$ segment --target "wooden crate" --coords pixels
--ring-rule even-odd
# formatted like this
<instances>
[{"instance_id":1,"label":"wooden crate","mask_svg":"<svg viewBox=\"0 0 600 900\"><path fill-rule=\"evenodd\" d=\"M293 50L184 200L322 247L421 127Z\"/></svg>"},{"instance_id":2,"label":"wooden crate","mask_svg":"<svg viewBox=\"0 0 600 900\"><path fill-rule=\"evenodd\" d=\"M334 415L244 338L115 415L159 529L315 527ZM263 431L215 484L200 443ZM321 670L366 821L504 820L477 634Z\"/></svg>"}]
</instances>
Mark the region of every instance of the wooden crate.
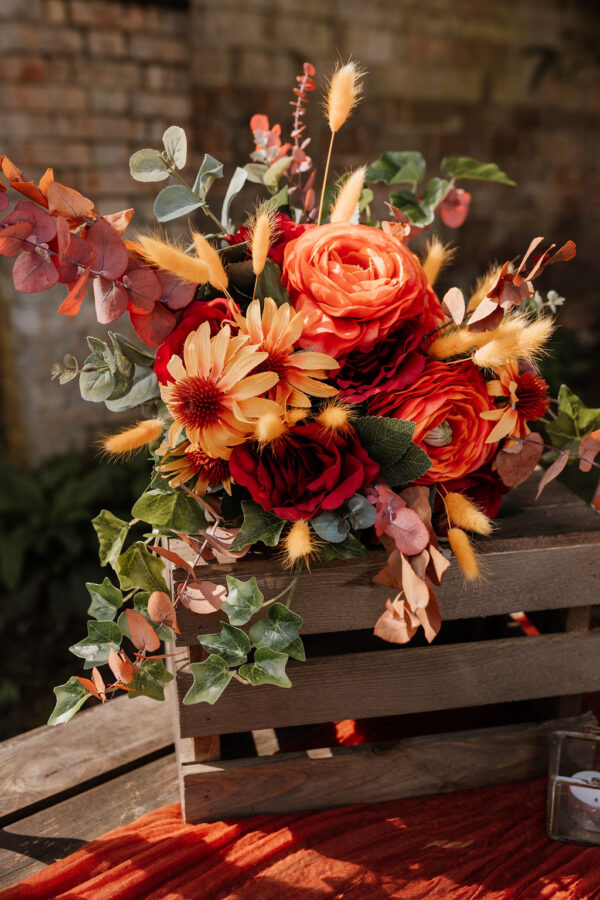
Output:
<instances>
[{"instance_id":1,"label":"wooden crate","mask_svg":"<svg viewBox=\"0 0 600 900\"><path fill-rule=\"evenodd\" d=\"M291 811L436 792L531 777L543 773L547 733L557 723L513 726L399 740L382 744L269 755L278 749L274 729L342 720L418 713L552 697L567 697L600 690L600 629L589 629L589 609L596 602L600 568L600 516L559 484L550 485L536 504L534 479L509 496L524 511L503 519L493 537L479 541L488 581L466 589L455 566L449 570L438 593L444 623L501 615L523 610L532 615L549 610L550 633L527 637L514 627L513 636L479 640L466 622L458 642L444 643L444 624L438 640L429 646L394 646L368 636L390 592L370 581L385 561L385 552L374 551L368 557L315 566L299 580L292 609L305 619L300 634L318 651L303 664L290 659L287 667L294 686L289 691L271 685L254 688L232 681L216 705L182 705L181 700L191 685L190 672L178 671L172 692L182 798L186 821L207 821L229 816ZM203 565L200 577L222 582L228 573L245 580L255 574L266 597L275 595L290 579L276 560L244 559L233 565ZM197 640L198 633L219 631L220 614L199 616L181 608L178 647L186 650L189 661L200 661L205 655ZM220 735L253 731L259 757L219 760ZM172 574L174 586L186 576L180 569ZM572 704L566 702L559 714L573 713ZM172 543L183 556L185 544Z\"/></svg>"}]
</instances>

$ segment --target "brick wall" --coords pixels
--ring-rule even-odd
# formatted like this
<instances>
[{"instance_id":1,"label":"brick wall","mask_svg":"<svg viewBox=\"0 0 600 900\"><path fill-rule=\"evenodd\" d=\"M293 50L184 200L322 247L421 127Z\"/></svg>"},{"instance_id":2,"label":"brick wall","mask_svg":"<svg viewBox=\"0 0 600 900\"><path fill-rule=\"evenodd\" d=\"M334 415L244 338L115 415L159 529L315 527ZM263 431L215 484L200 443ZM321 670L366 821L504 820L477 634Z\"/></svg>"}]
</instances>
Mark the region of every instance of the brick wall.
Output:
<instances>
[{"instance_id":1,"label":"brick wall","mask_svg":"<svg viewBox=\"0 0 600 900\"><path fill-rule=\"evenodd\" d=\"M189 4L120 2L112 0L0 0L0 148L33 175L53 164L58 178L91 196L103 213L134 204L140 224L150 221L154 187L135 184L127 174L129 153L142 146L157 145L165 127L176 122L186 127L196 157L207 151L231 166L244 160L252 146L247 122L253 111L264 112L286 127L291 87L304 59L311 59L323 78L337 56L355 56L369 69L364 102L336 141L334 171L371 160L383 149L422 149L435 175L441 156L462 154L495 161L519 182L518 189L474 184L472 214L460 233L460 251L453 279L465 284L486 266L492 253L502 259L518 255L539 232L559 241L572 237L580 247L577 261L552 270L545 283L565 292L570 302L564 321L582 328L598 321L595 268L600 225L590 210L590 197L599 193L596 145L600 113L600 69L584 56L598 26L592 3L581 0L547 0L542 11L536 0L272 0L190 0ZM84 446L106 418L99 406L82 402L74 384L61 388L46 381L50 363L68 349L81 356L83 334L100 332L90 308L75 321L54 315L59 300L46 294L16 297L6 278L0 285L3 300L5 413L12 448L27 447L31 459L70 445ZM313 157L323 153L326 137L316 95L306 120L313 138ZM532 86L541 58L551 63L536 87ZM25 386L14 392L15 375Z\"/></svg>"}]
</instances>

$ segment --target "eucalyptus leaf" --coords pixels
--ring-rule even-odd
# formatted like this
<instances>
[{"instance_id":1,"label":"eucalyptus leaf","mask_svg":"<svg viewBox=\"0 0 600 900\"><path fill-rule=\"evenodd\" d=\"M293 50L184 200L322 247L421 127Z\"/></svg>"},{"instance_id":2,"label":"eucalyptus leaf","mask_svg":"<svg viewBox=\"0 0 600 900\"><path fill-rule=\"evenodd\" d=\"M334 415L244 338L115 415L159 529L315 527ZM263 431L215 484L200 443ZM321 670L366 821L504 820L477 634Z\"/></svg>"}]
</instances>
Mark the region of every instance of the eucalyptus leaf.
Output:
<instances>
[{"instance_id":1,"label":"eucalyptus leaf","mask_svg":"<svg viewBox=\"0 0 600 900\"><path fill-rule=\"evenodd\" d=\"M116 400L110 399L105 401L106 407L112 412L119 412L134 408L152 399L160 397L160 390L157 378L153 370L148 368L136 365L134 371L132 379L125 394Z\"/></svg>"},{"instance_id":2,"label":"eucalyptus leaf","mask_svg":"<svg viewBox=\"0 0 600 900\"><path fill-rule=\"evenodd\" d=\"M247 581L241 581L232 576L228 575L226 579L228 591L227 598L223 603L221 609L228 617L231 624L237 626L245 624L262 608L264 597L257 584L255 576Z\"/></svg>"},{"instance_id":3,"label":"eucalyptus leaf","mask_svg":"<svg viewBox=\"0 0 600 900\"><path fill-rule=\"evenodd\" d=\"M169 176L168 166L164 158L160 152L154 149L147 148L137 151L130 157L129 164L131 176L136 180L140 182L156 182L167 179Z\"/></svg>"},{"instance_id":4,"label":"eucalyptus leaf","mask_svg":"<svg viewBox=\"0 0 600 900\"><path fill-rule=\"evenodd\" d=\"M99 621L110 621L114 620L117 612L123 603L123 596L121 591L112 584L108 577L105 577L101 584L86 583L86 587L91 597L91 602L87 612L89 616Z\"/></svg>"},{"instance_id":5,"label":"eucalyptus leaf","mask_svg":"<svg viewBox=\"0 0 600 900\"><path fill-rule=\"evenodd\" d=\"M247 180L253 183L263 184L264 175L265 175L269 168L266 164L260 163L250 163L243 166L247 176Z\"/></svg>"},{"instance_id":6,"label":"eucalyptus leaf","mask_svg":"<svg viewBox=\"0 0 600 900\"><path fill-rule=\"evenodd\" d=\"M261 210L272 212L277 212L281 209L287 207L289 204L289 187L287 184L272 196L261 206Z\"/></svg>"},{"instance_id":7,"label":"eucalyptus leaf","mask_svg":"<svg viewBox=\"0 0 600 900\"><path fill-rule=\"evenodd\" d=\"M292 162L292 157L284 156L278 159L269 166L263 178L264 184L274 193L277 189L280 178L291 164Z\"/></svg>"},{"instance_id":8,"label":"eucalyptus leaf","mask_svg":"<svg viewBox=\"0 0 600 900\"><path fill-rule=\"evenodd\" d=\"M103 402L113 393L116 382L115 376L106 364L104 357L97 353L93 353L86 358L80 375L79 386L81 395L84 400L94 402Z\"/></svg>"},{"instance_id":9,"label":"eucalyptus leaf","mask_svg":"<svg viewBox=\"0 0 600 900\"><path fill-rule=\"evenodd\" d=\"M318 536L327 542L340 543L344 541L350 529L350 523L344 518L332 511L325 511L317 517L310 520L310 524Z\"/></svg>"},{"instance_id":10,"label":"eucalyptus leaf","mask_svg":"<svg viewBox=\"0 0 600 900\"><path fill-rule=\"evenodd\" d=\"M115 516L110 510L103 510L91 521L99 541L99 558L102 566L113 565L121 550L129 529L128 523Z\"/></svg>"},{"instance_id":11,"label":"eucalyptus leaf","mask_svg":"<svg viewBox=\"0 0 600 900\"><path fill-rule=\"evenodd\" d=\"M160 192L156 198L154 206L154 213L159 222L166 222L189 214L203 205L196 195L187 187L183 185L175 184L166 187Z\"/></svg>"},{"instance_id":12,"label":"eucalyptus leaf","mask_svg":"<svg viewBox=\"0 0 600 900\"><path fill-rule=\"evenodd\" d=\"M190 668L193 678L193 684L182 700L183 705L188 705L200 702L205 702L213 705L219 698L231 680L232 675L226 662L220 656L210 655L203 663L191 663Z\"/></svg>"},{"instance_id":13,"label":"eucalyptus leaf","mask_svg":"<svg viewBox=\"0 0 600 900\"><path fill-rule=\"evenodd\" d=\"M512 180L494 163L484 163L469 157L447 157L443 159L440 167L443 174L456 180L461 179L483 180L502 183L508 185L513 186L517 183Z\"/></svg>"},{"instance_id":14,"label":"eucalyptus leaf","mask_svg":"<svg viewBox=\"0 0 600 900\"><path fill-rule=\"evenodd\" d=\"M291 682L285 671L285 667L288 660L288 655L272 650L266 646L255 651L254 662L241 666L239 670L240 675L245 678L254 686L265 684L273 684L285 688L292 687Z\"/></svg>"},{"instance_id":15,"label":"eucalyptus leaf","mask_svg":"<svg viewBox=\"0 0 600 900\"><path fill-rule=\"evenodd\" d=\"M123 353L136 365L142 367L148 367L153 365L156 354L140 343L119 333L113 332L109 332L113 344L117 344Z\"/></svg>"},{"instance_id":16,"label":"eucalyptus leaf","mask_svg":"<svg viewBox=\"0 0 600 900\"><path fill-rule=\"evenodd\" d=\"M151 592L155 590L169 592L163 576L164 563L158 558L149 552L144 543L137 541L115 561L114 566L122 590L126 591L137 588Z\"/></svg>"},{"instance_id":17,"label":"eucalyptus leaf","mask_svg":"<svg viewBox=\"0 0 600 900\"><path fill-rule=\"evenodd\" d=\"M223 177L223 164L209 154L205 154L203 161L198 171L193 187L193 192L198 195L204 200L214 181Z\"/></svg>"},{"instance_id":18,"label":"eucalyptus leaf","mask_svg":"<svg viewBox=\"0 0 600 900\"><path fill-rule=\"evenodd\" d=\"M182 169L185 165L187 157L187 138L184 129L179 126L173 125L166 129L162 138L163 145L168 157L175 165L178 169Z\"/></svg>"},{"instance_id":19,"label":"eucalyptus leaf","mask_svg":"<svg viewBox=\"0 0 600 900\"><path fill-rule=\"evenodd\" d=\"M122 636L120 627L114 621L96 621L92 620L87 622L88 634L86 638L69 648L73 654L85 660L85 669L107 663L109 655L111 649L117 652L120 648Z\"/></svg>"},{"instance_id":20,"label":"eucalyptus leaf","mask_svg":"<svg viewBox=\"0 0 600 900\"><path fill-rule=\"evenodd\" d=\"M65 684L55 687L54 691L56 698L56 704L48 720L47 725L54 726L68 722L88 699L92 696L82 684L76 676L71 676Z\"/></svg>"},{"instance_id":21,"label":"eucalyptus leaf","mask_svg":"<svg viewBox=\"0 0 600 900\"><path fill-rule=\"evenodd\" d=\"M148 696L153 699L161 701L165 700L164 688L173 679L173 675L168 672L164 664L163 660L154 658L147 658L140 664L140 671L136 673L133 680L128 686L132 690L128 692L131 699L141 695Z\"/></svg>"},{"instance_id":22,"label":"eucalyptus leaf","mask_svg":"<svg viewBox=\"0 0 600 900\"><path fill-rule=\"evenodd\" d=\"M239 550L252 545L259 541L269 547L274 547L278 545L285 521L274 514L265 510L258 504L251 501L241 501L241 506L244 518L241 528L231 545L231 550Z\"/></svg>"},{"instance_id":23,"label":"eucalyptus leaf","mask_svg":"<svg viewBox=\"0 0 600 900\"><path fill-rule=\"evenodd\" d=\"M249 630L250 639L257 648L266 647L279 652L287 652L288 646L296 641L299 636L298 632L303 622L302 618L280 603L276 603L269 607L268 619L255 622Z\"/></svg>"},{"instance_id":24,"label":"eucalyptus leaf","mask_svg":"<svg viewBox=\"0 0 600 900\"><path fill-rule=\"evenodd\" d=\"M375 507L362 494L355 494L345 502L344 509L347 513L348 520L353 529L359 530L363 530L374 525L376 516Z\"/></svg>"},{"instance_id":25,"label":"eucalyptus leaf","mask_svg":"<svg viewBox=\"0 0 600 900\"><path fill-rule=\"evenodd\" d=\"M243 168L237 167L228 186L223 203L221 214L221 225L230 233L234 232L233 225L229 217L230 206L233 200L242 189L247 179L247 174Z\"/></svg>"},{"instance_id":26,"label":"eucalyptus leaf","mask_svg":"<svg viewBox=\"0 0 600 900\"><path fill-rule=\"evenodd\" d=\"M192 534L196 533L207 526L206 518L202 509L196 501L179 491L163 491L154 489L145 492L136 502L132 509L132 515L155 527Z\"/></svg>"},{"instance_id":27,"label":"eucalyptus leaf","mask_svg":"<svg viewBox=\"0 0 600 900\"><path fill-rule=\"evenodd\" d=\"M246 662L252 646L248 636L242 630L224 622L221 627L221 633L198 635L198 640L204 649L210 654L215 654L220 657L230 666L236 666Z\"/></svg>"}]
</instances>

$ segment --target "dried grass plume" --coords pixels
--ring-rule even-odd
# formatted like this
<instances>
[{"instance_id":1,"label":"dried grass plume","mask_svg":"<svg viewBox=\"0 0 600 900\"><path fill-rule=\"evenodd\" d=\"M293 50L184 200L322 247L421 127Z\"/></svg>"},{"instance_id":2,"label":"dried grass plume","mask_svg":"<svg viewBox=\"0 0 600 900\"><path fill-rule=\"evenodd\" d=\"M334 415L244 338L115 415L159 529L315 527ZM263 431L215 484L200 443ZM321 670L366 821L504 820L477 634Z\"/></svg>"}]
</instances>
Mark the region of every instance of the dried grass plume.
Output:
<instances>
[{"instance_id":1,"label":"dried grass plume","mask_svg":"<svg viewBox=\"0 0 600 900\"><path fill-rule=\"evenodd\" d=\"M329 83L325 101L326 114L331 132L335 134L348 119L361 96L363 89L362 81L365 74L364 70L356 63L351 60L343 66L338 66L332 76Z\"/></svg>"},{"instance_id":2,"label":"dried grass plume","mask_svg":"<svg viewBox=\"0 0 600 900\"><path fill-rule=\"evenodd\" d=\"M444 501L448 517L450 524L469 531L488 536L491 533L493 526L489 517L484 513L470 500L465 496L459 493L449 492L444 496Z\"/></svg>"},{"instance_id":3,"label":"dried grass plume","mask_svg":"<svg viewBox=\"0 0 600 900\"><path fill-rule=\"evenodd\" d=\"M217 251L203 235L194 231L192 233L192 239L197 257L207 265L209 273L209 283L218 290L225 292L228 287L228 277L223 266L221 258Z\"/></svg>"},{"instance_id":4,"label":"dried grass plume","mask_svg":"<svg viewBox=\"0 0 600 900\"><path fill-rule=\"evenodd\" d=\"M441 271L451 263L456 253L456 248L448 244L444 245L437 236L433 236L426 244L426 251L422 266L430 286L434 285Z\"/></svg>"},{"instance_id":5,"label":"dried grass plume","mask_svg":"<svg viewBox=\"0 0 600 900\"><path fill-rule=\"evenodd\" d=\"M100 443L102 449L108 456L119 457L125 456L159 439L163 432L163 422L158 419L141 420L133 426L127 428L116 434L102 437Z\"/></svg>"},{"instance_id":6,"label":"dried grass plume","mask_svg":"<svg viewBox=\"0 0 600 900\"><path fill-rule=\"evenodd\" d=\"M185 253L183 249L170 241L146 235L138 235L139 251L145 260L152 265L172 273L182 280L197 284L204 284L208 282L210 277L210 271L205 261Z\"/></svg>"},{"instance_id":7,"label":"dried grass plume","mask_svg":"<svg viewBox=\"0 0 600 900\"><path fill-rule=\"evenodd\" d=\"M448 530L447 536L452 550L462 571L465 580L472 581L481 577L481 573L477 555L466 533L461 529L456 526Z\"/></svg>"},{"instance_id":8,"label":"dried grass plume","mask_svg":"<svg viewBox=\"0 0 600 900\"><path fill-rule=\"evenodd\" d=\"M277 221L275 213L264 211L258 211L250 225L248 240L251 253L253 270L254 275L258 277L264 269L269 249L273 242L274 237L277 230Z\"/></svg>"},{"instance_id":9,"label":"dried grass plume","mask_svg":"<svg viewBox=\"0 0 600 900\"><path fill-rule=\"evenodd\" d=\"M330 223L341 223L350 222L359 203L363 189L366 176L366 167L362 166L353 172L339 190L330 218Z\"/></svg>"}]
</instances>

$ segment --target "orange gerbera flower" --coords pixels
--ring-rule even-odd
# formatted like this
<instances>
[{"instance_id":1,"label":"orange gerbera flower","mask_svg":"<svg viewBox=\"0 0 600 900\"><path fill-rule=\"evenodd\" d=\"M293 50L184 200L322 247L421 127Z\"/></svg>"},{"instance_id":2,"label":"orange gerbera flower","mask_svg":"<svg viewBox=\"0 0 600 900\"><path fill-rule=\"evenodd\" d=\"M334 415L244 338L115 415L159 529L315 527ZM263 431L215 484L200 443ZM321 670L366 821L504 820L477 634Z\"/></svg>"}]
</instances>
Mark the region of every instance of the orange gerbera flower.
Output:
<instances>
[{"instance_id":1,"label":"orange gerbera flower","mask_svg":"<svg viewBox=\"0 0 600 900\"><path fill-rule=\"evenodd\" d=\"M158 449L158 455L163 457L163 462L157 467L164 475L171 487L176 488L196 478L192 490L201 495L205 494L209 487L213 488L222 484L226 491L230 494L230 476L229 467L225 459L212 457L186 440L171 450L167 442Z\"/></svg>"},{"instance_id":2,"label":"orange gerbera flower","mask_svg":"<svg viewBox=\"0 0 600 900\"><path fill-rule=\"evenodd\" d=\"M266 358L256 371L277 373L279 379L269 393L270 397L283 407L287 406L309 408L311 404L310 396L324 398L336 395L338 391L333 385L323 383L328 375L328 371L338 369L340 364L332 357L321 352L294 350L294 346L302 334L304 323L303 315L294 311L290 304L286 303L278 307L273 299L265 297L262 315L259 300L255 299L250 303L245 316L234 312L234 317L241 334L248 335L250 341L266 353Z\"/></svg>"},{"instance_id":3,"label":"orange gerbera flower","mask_svg":"<svg viewBox=\"0 0 600 900\"><path fill-rule=\"evenodd\" d=\"M211 339L209 323L205 322L187 336L183 349L183 360L177 355L172 356L166 367L175 381L161 386L161 396L174 420L168 434L171 447L177 446L184 429L189 442L212 458L228 459L234 446L250 439L254 431L257 418L268 412L282 413L281 406L262 396L276 385L279 377L275 371L265 371L248 374L268 359L268 353L249 343L248 335L231 336L231 329L227 324Z\"/></svg>"},{"instance_id":4,"label":"orange gerbera flower","mask_svg":"<svg viewBox=\"0 0 600 900\"><path fill-rule=\"evenodd\" d=\"M524 438L530 430L525 422L540 419L546 412L549 405L548 386L544 379L529 371L519 374L517 364L510 364L500 370L498 379L487 382L487 391L490 396L504 401L504 405L492 410L480 412L480 418L497 422L487 439L486 443L493 443L511 435Z\"/></svg>"}]
</instances>

